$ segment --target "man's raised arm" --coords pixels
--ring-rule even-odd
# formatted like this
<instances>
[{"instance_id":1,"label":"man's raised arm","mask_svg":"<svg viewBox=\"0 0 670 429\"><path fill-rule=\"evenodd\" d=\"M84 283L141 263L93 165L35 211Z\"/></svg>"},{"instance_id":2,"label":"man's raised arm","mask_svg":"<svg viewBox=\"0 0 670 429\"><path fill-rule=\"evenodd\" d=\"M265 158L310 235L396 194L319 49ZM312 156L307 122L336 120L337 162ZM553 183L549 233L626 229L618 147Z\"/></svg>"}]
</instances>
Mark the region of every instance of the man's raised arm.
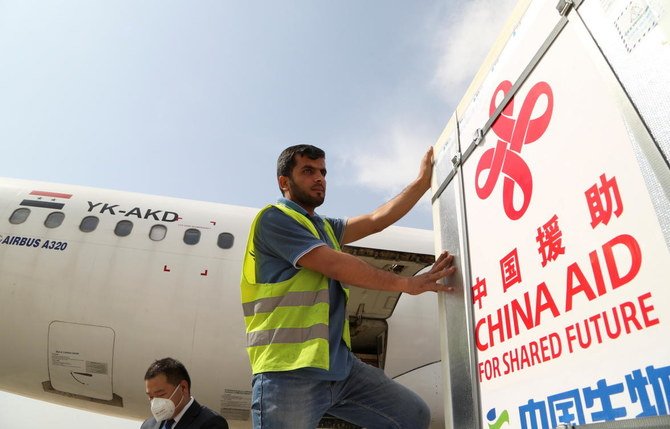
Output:
<instances>
[{"instance_id":1,"label":"man's raised arm","mask_svg":"<svg viewBox=\"0 0 670 429\"><path fill-rule=\"evenodd\" d=\"M431 146L422 159L418 177L411 183L398 195L372 212L368 214L357 216L349 219L345 229L342 244L347 244L365 237L369 235L383 230L397 221L409 212L430 187L432 173L433 151Z\"/></svg>"}]
</instances>

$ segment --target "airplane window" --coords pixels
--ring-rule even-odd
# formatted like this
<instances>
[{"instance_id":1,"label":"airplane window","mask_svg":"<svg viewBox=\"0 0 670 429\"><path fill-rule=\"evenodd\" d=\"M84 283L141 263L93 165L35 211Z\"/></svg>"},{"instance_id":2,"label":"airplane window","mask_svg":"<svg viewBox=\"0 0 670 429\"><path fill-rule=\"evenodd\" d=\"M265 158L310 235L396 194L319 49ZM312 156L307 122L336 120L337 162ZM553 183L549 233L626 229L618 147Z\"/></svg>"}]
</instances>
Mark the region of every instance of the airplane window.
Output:
<instances>
[{"instance_id":1,"label":"airplane window","mask_svg":"<svg viewBox=\"0 0 670 429\"><path fill-rule=\"evenodd\" d=\"M94 216L87 216L82 219L82 220L79 227L82 232L90 232L94 231L97 227L99 222L98 218Z\"/></svg>"},{"instance_id":2,"label":"airplane window","mask_svg":"<svg viewBox=\"0 0 670 429\"><path fill-rule=\"evenodd\" d=\"M20 224L26 221L30 213L30 209L24 208L20 208L15 210L12 214L9 219L10 223L15 224Z\"/></svg>"},{"instance_id":3,"label":"airplane window","mask_svg":"<svg viewBox=\"0 0 670 429\"><path fill-rule=\"evenodd\" d=\"M45 226L49 228L55 228L61 225L66 215L62 212L53 212L49 214L45 220Z\"/></svg>"},{"instance_id":4,"label":"airplane window","mask_svg":"<svg viewBox=\"0 0 670 429\"><path fill-rule=\"evenodd\" d=\"M164 239L166 237L167 229L164 225L154 225L151 229L149 235L150 239L154 241L160 241Z\"/></svg>"},{"instance_id":5,"label":"airplane window","mask_svg":"<svg viewBox=\"0 0 670 429\"><path fill-rule=\"evenodd\" d=\"M187 229L184 234L184 241L186 244L193 245L197 244L199 242L201 233L198 229L196 229L190 228L192 229Z\"/></svg>"},{"instance_id":6,"label":"airplane window","mask_svg":"<svg viewBox=\"0 0 670 429\"><path fill-rule=\"evenodd\" d=\"M222 233L218 235L217 246L223 249L227 249L232 248L234 241L234 236L230 233Z\"/></svg>"},{"instance_id":7,"label":"airplane window","mask_svg":"<svg viewBox=\"0 0 670 429\"><path fill-rule=\"evenodd\" d=\"M122 220L117 223L117 224L114 231L117 236L125 237L131 233L133 226L132 222L127 220Z\"/></svg>"}]
</instances>

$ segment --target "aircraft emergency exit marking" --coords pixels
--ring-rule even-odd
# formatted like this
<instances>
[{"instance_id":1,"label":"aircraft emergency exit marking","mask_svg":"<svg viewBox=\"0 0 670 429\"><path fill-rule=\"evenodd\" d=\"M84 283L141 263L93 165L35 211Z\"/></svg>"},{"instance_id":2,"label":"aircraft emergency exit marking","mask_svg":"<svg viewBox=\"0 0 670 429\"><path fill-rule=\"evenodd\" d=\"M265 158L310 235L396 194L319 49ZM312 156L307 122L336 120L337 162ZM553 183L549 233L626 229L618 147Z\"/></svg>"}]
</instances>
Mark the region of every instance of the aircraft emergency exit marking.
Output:
<instances>
[{"instance_id":1,"label":"aircraft emergency exit marking","mask_svg":"<svg viewBox=\"0 0 670 429\"><path fill-rule=\"evenodd\" d=\"M139 207L133 207L130 209L119 209L119 204L101 203L103 202L94 203L88 200L88 212L93 212L94 210L100 214L121 215L125 217L135 216L139 219L152 219L157 221L170 222L174 222L182 218L176 212L159 210L147 209L143 209Z\"/></svg>"}]
</instances>

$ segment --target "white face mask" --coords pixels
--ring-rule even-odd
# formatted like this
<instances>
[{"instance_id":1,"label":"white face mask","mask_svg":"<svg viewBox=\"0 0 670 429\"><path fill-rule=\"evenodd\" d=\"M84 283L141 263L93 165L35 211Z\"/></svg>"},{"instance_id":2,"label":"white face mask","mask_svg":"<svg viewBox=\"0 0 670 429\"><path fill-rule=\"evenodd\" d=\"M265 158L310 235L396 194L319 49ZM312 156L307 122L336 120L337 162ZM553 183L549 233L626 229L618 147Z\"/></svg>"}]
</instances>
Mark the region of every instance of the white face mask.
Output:
<instances>
[{"instance_id":1,"label":"white face mask","mask_svg":"<svg viewBox=\"0 0 670 429\"><path fill-rule=\"evenodd\" d=\"M151 399L151 411L155 419L159 422L173 417L176 407L171 398L176 392L179 388L179 384L170 396L169 398L159 398L159 397ZM177 405L179 405L183 399L183 394L182 397Z\"/></svg>"}]
</instances>

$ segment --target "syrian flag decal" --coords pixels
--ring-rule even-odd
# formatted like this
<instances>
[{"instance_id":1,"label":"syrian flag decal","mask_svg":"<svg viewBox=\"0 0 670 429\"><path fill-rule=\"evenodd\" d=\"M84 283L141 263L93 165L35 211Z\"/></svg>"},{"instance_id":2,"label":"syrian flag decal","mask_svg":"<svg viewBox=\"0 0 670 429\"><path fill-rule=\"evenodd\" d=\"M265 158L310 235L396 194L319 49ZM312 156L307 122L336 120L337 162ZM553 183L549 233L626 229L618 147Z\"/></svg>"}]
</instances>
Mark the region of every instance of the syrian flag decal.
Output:
<instances>
[{"instance_id":1,"label":"syrian flag decal","mask_svg":"<svg viewBox=\"0 0 670 429\"><path fill-rule=\"evenodd\" d=\"M30 192L31 199L25 199L19 204L22 206L37 207L61 210L64 206L63 200L67 200L71 198L72 194L59 193L46 191L34 190Z\"/></svg>"}]
</instances>

